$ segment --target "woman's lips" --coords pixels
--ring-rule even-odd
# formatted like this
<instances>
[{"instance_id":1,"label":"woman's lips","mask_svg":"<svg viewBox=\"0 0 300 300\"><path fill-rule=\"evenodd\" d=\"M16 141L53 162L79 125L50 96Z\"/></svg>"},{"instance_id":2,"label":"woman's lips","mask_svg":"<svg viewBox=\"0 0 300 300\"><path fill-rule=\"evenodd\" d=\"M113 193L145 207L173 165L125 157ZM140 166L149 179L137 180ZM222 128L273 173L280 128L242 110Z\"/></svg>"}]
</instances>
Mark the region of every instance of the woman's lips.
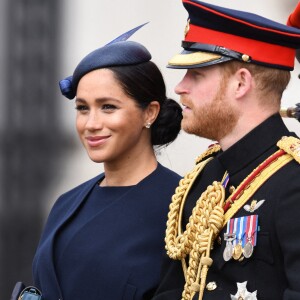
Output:
<instances>
[{"instance_id":1,"label":"woman's lips","mask_svg":"<svg viewBox=\"0 0 300 300\"><path fill-rule=\"evenodd\" d=\"M110 137L111 136L88 136L90 137L86 137L87 142L90 147L96 147L101 145L105 143Z\"/></svg>"}]
</instances>

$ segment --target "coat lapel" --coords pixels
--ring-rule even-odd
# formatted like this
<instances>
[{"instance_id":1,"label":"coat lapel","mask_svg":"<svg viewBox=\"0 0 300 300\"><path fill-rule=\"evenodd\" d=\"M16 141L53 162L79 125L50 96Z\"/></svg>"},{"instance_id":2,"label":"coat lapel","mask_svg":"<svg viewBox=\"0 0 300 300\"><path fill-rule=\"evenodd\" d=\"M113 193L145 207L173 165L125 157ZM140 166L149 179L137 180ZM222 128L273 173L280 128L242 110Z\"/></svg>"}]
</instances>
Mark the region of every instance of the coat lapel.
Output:
<instances>
[{"instance_id":1,"label":"coat lapel","mask_svg":"<svg viewBox=\"0 0 300 300\"><path fill-rule=\"evenodd\" d=\"M47 224L46 226L44 235L39 246L35 257L33 263L33 272L35 278L40 278L40 276L43 276L42 282L52 282L54 283L49 285L56 288L51 291L47 291L47 294L51 294L54 298L59 299L61 296L61 291L57 279L53 257L54 255L54 243L56 235L59 230L76 211L86 198L94 186L99 180L103 176L100 175L83 184L79 192L71 192L64 197L63 201L66 201L69 206L64 212L63 214L55 218L54 222L55 226L49 225L49 230L47 230ZM42 275L37 271L39 270L38 265L40 260L46 261L48 263L42 263L43 266L47 266L48 270L43 270ZM41 288L43 293L43 287L39 286L39 282L34 283Z\"/></svg>"}]
</instances>

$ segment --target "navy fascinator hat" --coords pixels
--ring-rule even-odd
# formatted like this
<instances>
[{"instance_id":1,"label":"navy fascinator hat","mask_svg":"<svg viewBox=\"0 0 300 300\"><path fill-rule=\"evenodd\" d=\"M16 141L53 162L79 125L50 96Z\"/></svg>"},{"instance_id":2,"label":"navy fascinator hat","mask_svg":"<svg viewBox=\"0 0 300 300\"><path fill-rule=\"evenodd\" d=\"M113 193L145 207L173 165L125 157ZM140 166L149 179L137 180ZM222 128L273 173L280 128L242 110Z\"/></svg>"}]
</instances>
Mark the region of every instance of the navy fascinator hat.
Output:
<instances>
[{"instance_id":1,"label":"navy fascinator hat","mask_svg":"<svg viewBox=\"0 0 300 300\"><path fill-rule=\"evenodd\" d=\"M151 55L145 47L139 43L132 41L127 41L128 38L135 32L147 23L140 25L123 34L104 46L95 50L90 53L80 61L72 75L64 79L59 82L60 89L62 94L69 99L73 99L76 95L78 83L84 75L94 70L107 67L133 65L145 62L150 61Z\"/></svg>"}]
</instances>

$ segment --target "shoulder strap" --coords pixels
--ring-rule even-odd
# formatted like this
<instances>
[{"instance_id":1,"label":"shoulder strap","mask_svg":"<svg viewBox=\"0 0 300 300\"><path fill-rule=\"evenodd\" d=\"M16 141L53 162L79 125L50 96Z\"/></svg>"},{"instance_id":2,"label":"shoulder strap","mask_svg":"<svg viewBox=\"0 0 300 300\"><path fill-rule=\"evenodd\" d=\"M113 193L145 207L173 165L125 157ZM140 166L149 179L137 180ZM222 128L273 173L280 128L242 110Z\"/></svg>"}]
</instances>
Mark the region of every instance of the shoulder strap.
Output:
<instances>
[{"instance_id":1,"label":"shoulder strap","mask_svg":"<svg viewBox=\"0 0 300 300\"><path fill-rule=\"evenodd\" d=\"M278 141L277 146L281 149L283 150L290 155L300 164L300 139L295 137L289 136L284 136Z\"/></svg>"}]
</instances>

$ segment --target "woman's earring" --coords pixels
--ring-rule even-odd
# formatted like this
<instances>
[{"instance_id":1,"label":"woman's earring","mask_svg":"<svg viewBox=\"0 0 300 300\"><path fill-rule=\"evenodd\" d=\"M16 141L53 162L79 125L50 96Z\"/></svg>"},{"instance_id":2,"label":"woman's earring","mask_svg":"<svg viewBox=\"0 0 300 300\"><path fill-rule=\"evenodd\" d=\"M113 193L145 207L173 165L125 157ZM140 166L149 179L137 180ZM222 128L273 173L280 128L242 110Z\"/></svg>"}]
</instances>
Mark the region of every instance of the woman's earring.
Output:
<instances>
[{"instance_id":1,"label":"woman's earring","mask_svg":"<svg viewBox=\"0 0 300 300\"><path fill-rule=\"evenodd\" d=\"M151 127L151 123L149 122L144 126L148 129Z\"/></svg>"}]
</instances>

